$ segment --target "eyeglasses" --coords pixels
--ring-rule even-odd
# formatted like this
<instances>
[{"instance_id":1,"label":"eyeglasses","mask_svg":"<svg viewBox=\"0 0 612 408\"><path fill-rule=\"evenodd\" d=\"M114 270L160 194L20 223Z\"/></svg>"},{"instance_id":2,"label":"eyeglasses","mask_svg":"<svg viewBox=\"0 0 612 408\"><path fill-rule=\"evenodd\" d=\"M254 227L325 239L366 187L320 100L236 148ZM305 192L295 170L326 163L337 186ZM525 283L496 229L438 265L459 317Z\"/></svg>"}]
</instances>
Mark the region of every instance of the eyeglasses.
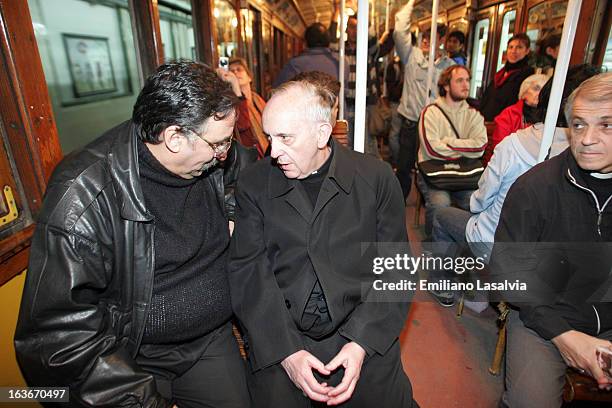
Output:
<instances>
[{"instance_id":1,"label":"eyeglasses","mask_svg":"<svg viewBox=\"0 0 612 408\"><path fill-rule=\"evenodd\" d=\"M212 143L208 141L203 137L192 131L189 131L192 133L209 145L209 146L213 151L214 155L213 157L217 158L222 155L226 153L229 149L232 143L233 139L233 134L227 139L223 141L215 143Z\"/></svg>"}]
</instances>

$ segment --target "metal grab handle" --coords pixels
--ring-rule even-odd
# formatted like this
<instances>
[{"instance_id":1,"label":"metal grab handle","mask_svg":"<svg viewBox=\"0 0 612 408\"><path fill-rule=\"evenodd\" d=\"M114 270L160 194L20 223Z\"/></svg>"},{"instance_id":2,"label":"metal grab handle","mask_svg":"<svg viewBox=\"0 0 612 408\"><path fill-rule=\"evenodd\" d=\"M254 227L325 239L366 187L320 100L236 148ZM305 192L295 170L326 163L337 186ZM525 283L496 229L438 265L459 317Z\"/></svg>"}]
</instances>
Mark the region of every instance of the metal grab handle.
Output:
<instances>
[{"instance_id":1,"label":"metal grab handle","mask_svg":"<svg viewBox=\"0 0 612 408\"><path fill-rule=\"evenodd\" d=\"M3 226L17 219L19 214L12 190L10 186L6 185L3 189L3 193L4 201L6 202L8 209L7 213L2 215L0 218L0 226Z\"/></svg>"}]
</instances>

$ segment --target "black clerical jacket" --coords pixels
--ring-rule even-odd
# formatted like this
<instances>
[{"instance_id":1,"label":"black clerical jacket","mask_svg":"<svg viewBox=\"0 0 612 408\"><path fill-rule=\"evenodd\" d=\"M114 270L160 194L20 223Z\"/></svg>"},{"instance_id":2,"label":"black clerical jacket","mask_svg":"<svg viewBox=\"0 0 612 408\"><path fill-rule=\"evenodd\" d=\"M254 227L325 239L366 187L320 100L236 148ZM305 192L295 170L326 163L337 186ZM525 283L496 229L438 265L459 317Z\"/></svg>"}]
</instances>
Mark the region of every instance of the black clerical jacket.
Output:
<instances>
[{"instance_id":1,"label":"black clerical jacket","mask_svg":"<svg viewBox=\"0 0 612 408\"><path fill-rule=\"evenodd\" d=\"M328 174L323 183L314 209L299 182L287 178L269 157L246 169L241 175L236 192L236 226L230 250L229 275L233 308L245 333L249 346L249 358L254 371L278 363L291 354L304 348L302 341L305 334L300 327L303 312L317 277L324 292L332 322L330 334L336 332L376 353L385 354L397 337L404 324L411 295L410 290L400 294L401 302L389 302L383 293L371 290L374 279L386 279L385 274L375 275L372 271L372 258L384 251L366 243L396 242L403 251L408 251L404 213L404 202L400 186L389 165L375 158L351 151L332 142L334 152Z\"/></svg>"}]
</instances>

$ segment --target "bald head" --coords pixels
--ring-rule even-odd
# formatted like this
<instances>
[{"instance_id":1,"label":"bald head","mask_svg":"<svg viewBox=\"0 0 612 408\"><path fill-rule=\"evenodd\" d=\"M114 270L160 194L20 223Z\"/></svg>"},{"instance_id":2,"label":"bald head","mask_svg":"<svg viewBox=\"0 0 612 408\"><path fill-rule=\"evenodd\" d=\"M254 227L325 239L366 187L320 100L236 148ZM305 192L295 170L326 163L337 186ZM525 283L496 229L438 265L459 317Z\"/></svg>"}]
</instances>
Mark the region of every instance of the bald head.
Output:
<instances>
[{"instance_id":1,"label":"bald head","mask_svg":"<svg viewBox=\"0 0 612 408\"><path fill-rule=\"evenodd\" d=\"M306 83L291 81L276 89L265 107L262 118L264 131L269 136L271 144L271 156L286 177L302 179L307 177L322 166L329 155L330 151L328 144L332 129L330 119L333 100L327 100L317 93L315 88Z\"/></svg>"}]
</instances>

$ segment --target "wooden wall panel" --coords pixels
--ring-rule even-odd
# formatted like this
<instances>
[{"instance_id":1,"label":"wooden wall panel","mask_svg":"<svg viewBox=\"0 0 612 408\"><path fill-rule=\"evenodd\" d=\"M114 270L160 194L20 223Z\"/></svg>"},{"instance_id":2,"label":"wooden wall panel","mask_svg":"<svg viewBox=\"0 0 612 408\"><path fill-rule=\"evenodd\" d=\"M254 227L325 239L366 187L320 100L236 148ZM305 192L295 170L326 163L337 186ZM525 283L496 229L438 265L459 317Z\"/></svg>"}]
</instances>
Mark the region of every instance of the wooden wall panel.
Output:
<instances>
[{"instance_id":1,"label":"wooden wall panel","mask_svg":"<svg viewBox=\"0 0 612 408\"><path fill-rule=\"evenodd\" d=\"M35 217L40 208L46 183L52 172L62 155L38 49L27 2L26 0L0 0L0 113L6 134L7 144L14 161L16 173L11 175L19 180L24 189L25 202L21 202L20 211ZM12 235L0 240L0 284L5 282L26 267L28 249L33 229L32 218L23 220L11 231Z\"/></svg>"}]
</instances>

